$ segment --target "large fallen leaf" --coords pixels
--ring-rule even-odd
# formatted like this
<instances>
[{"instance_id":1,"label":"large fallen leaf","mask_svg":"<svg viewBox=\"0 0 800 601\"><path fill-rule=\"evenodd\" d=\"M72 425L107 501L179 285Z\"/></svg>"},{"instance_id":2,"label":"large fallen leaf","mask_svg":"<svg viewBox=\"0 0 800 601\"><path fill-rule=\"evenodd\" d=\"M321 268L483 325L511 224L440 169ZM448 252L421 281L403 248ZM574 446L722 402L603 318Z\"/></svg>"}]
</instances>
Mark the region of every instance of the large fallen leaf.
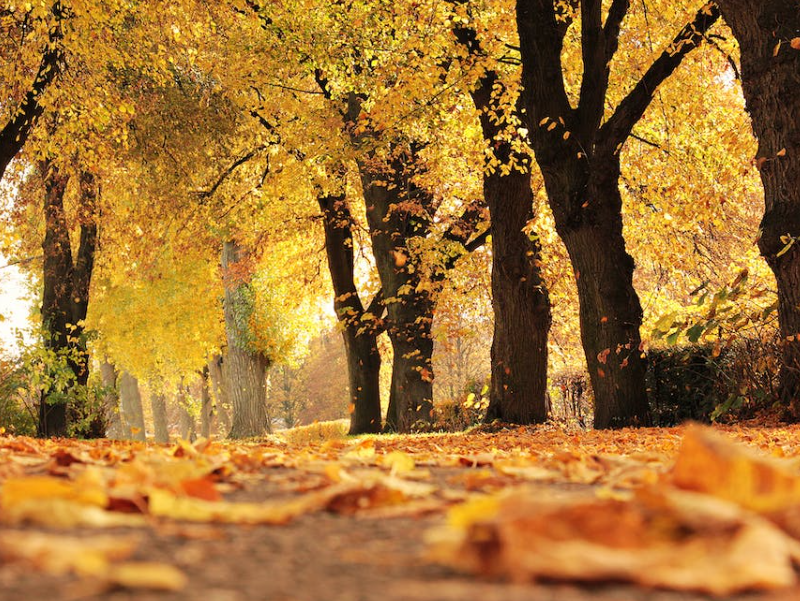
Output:
<instances>
[{"instance_id":1,"label":"large fallen leaf","mask_svg":"<svg viewBox=\"0 0 800 601\"><path fill-rule=\"evenodd\" d=\"M800 557L800 545L769 522L728 502L704 495L671 489L646 489L630 500L600 499L584 495L561 495L557 498L543 499L540 490L523 489L512 493L473 502L452 510L449 526L431 534L431 551L433 559L458 569L484 575L528 582L541 578L589 582L615 580L632 582L640 585L723 595L745 590L793 586L797 580L793 565Z\"/></svg>"},{"instance_id":2,"label":"large fallen leaf","mask_svg":"<svg viewBox=\"0 0 800 601\"><path fill-rule=\"evenodd\" d=\"M671 474L673 484L680 488L704 493L733 502L743 507L760 512L774 512L800 505L800 478L781 460L760 455L741 444L737 443L707 427L693 426L687 428L680 451Z\"/></svg>"},{"instance_id":3,"label":"large fallen leaf","mask_svg":"<svg viewBox=\"0 0 800 601\"><path fill-rule=\"evenodd\" d=\"M153 562L126 562L110 566L103 576L103 580L110 585L132 589L146 589L166 591L177 591L183 589L188 582L187 576L177 568L168 564Z\"/></svg>"},{"instance_id":4,"label":"large fallen leaf","mask_svg":"<svg viewBox=\"0 0 800 601\"><path fill-rule=\"evenodd\" d=\"M83 576L95 576L106 572L110 561L127 558L132 554L139 540L133 537L110 536L79 537L24 531L0 532L0 563L23 562L37 570L52 574L59 575L71 573Z\"/></svg>"},{"instance_id":5,"label":"large fallen leaf","mask_svg":"<svg viewBox=\"0 0 800 601\"><path fill-rule=\"evenodd\" d=\"M71 574L91 579L103 588L114 587L175 591L185 588L187 577L172 565L154 562L121 561L131 556L138 546L139 538L129 536L105 536L81 537L19 531L0 533L0 563L21 562L38 571L55 575Z\"/></svg>"}]
</instances>

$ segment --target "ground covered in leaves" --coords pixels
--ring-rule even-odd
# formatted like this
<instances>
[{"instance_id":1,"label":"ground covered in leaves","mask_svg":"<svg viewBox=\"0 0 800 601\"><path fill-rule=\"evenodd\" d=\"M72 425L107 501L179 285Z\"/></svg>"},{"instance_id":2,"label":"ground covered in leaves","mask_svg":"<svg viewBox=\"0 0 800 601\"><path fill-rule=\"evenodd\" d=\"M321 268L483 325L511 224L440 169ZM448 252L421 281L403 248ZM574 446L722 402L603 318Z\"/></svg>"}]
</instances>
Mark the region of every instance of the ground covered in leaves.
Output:
<instances>
[{"instance_id":1,"label":"ground covered in leaves","mask_svg":"<svg viewBox=\"0 0 800 601\"><path fill-rule=\"evenodd\" d=\"M349 438L277 437L250 443L203 441L165 446L109 441L39 440L0 435L0 599L203 599L208 601L273 600L515 600L612 601L701 599L708 595L732 599L800 599L800 428L686 428L586 432L548 426L459 434Z\"/></svg>"}]
</instances>

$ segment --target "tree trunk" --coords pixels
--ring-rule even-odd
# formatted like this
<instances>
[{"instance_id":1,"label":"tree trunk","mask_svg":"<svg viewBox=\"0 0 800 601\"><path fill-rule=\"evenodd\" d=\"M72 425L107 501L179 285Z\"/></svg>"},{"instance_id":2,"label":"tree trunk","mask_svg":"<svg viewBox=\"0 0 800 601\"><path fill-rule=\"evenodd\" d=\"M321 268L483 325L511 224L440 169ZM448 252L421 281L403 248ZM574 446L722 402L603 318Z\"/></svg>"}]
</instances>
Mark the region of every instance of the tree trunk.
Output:
<instances>
[{"instance_id":1,"label":"tree trunk","mask_svg":"<svg viewBox=\"0 0 800 601\"><path fill-rule=\"evenodd\" d=\"M223 244L222 266L226 275L225 298L224 308L228 349L226 359L230 397L232 402L233 421L229 435L230 438L245 438L261 436L271 431L266 402L266 373L270 363L269 358L249 346L237 318L237 311L244 311L244 295L245 287L249 286L249 281L242 281L232 268L244 258L244 253L237 243L230 241Z\"/></svg>"},{"instance_id":2,"label":"tree trunk","mask_svg":"<svg viewBox=\"0 0 800 601\"><path fill-rule=\"evenodd\" d=\"M196 439L196 433L195 420L191 413L189 404L190 400L187 389L184 385L180 385L176 397L176 402L178 406L179 414L180 438L187 441L192 442Z\"/></svg>"},{"instance_id":3,"label":"tree trunk","mask_svg":"<svg viewBox=\"0 0 800 601\"><path fill-rule=\"evenodd\" d=\"M514 162L516 167L506 175L497 165L487 165L483 180L484 195L490 212L492 233L492 301L494 317L494 332L491 350L491 390L486 422L497 420L521 424L542 423L548 418L547 387L548 338L551 321L549 295L540 271L541 247L523 231L533 218L533 194L531 186L531 157L514 151L510 142L504 138L503 128L493 116L497 110L492 96L505 88L495 71L486 71L471 94L475 107L480 113L482 132L497 161L504 166ZM457 39L476 58L483 55L476 32L466 26L457 26L454 31Z\"/></svg>"},{"instance_id":4,"label":"tree trunk","mask_svg":"<svg viewBox=\"0 0 800 601\"><path fill-rule=\"evenodd\" d=\"M760 250L776 277L778 292L778 313L782 345L782 362L779 374L779 394L793 420L800 421L800 243L800 123L800 52L789 43L800 36L800 6L796 0L720 0L717 4L739 43L741 58L741 77L746 104L758 142L757 162L765 192L765 211L761 224Z\"/></svg>"},{"instance_id":5,"label":"tree trunk","mask_svg":"<svg viewBox=\"0 0 800 601\"><path fill-rule=\"evenodd\" d=\"M199 386L200 387L201 409L201 437L208 439L211 432L211 426L214 415L214 409L209 388L211 384L209 376L209 370L207 366L202 370Z\"/></svg>"},{"instance_id":6,"label":"tree trunk","mask_svg":"<svg viewBox=\"0 0 800 601\"><path fill-rule=\"evenodd\" d=\"M114 365L109 362L106 357L100 365L101 378L104 391L103 406L106 417L107 427L107 434L108 439L125 440L131 439L130 427L123 413L117 386L118 374Z\"/></svg>"},{"instance_id":7,"label":"tree trunk","mask_svg":"<svg viewBox=\"0 0 800 601\"><path fill-rule=\"evenodd\" d=\"M577 282L581 322L581 336L595 398L595 428L649 425L644 366L640 344L641 307L632 285L633 261L626 251L623 236L619 187L619 152L649 105L659 85L676 70L685 56L700 44L720 14L714 3L703 6L695 15L693 20L683 27L604 122L609 103L607 96L611 65L619 44L619 36L630 2L612 2L604 18L601 1L585 0L580 1L583 74L577 106L573 107L563 81L562 48L572 18L556 3L517 0L516 11L522 66L522 91L520 96L530 140L541 169L557 229L568 250Z\"/></svg>"},{"instance_id":8,"label":"tree trunk","mask_svg":"<svg viewBox=\"0 0 800 601\"><path fill-rule=\"evenodd\" d=\"M539 269L540 247L522 230L533 217L532 205L533 199L529 170L523 173L516 171L504 176L497 172L485 175L484 189L491 216L492 229L492 302L494 313L494 333L491 350L491 389L486 421L498 420L520 424L542 423L548 418L547 391L547 345L551 319L549 297Z\"/></svg>"},{"instance_id":9,"label":"tree trunk","mask_svg":"<svg viewBox=\"0 0 800 601\"><path fill-rule=\"evenodd\" d=\"M394 349L389 409L386 422L387 429L407 432L428 427L433 421L433 370L432 361L433 343L431 332L434 310L434 303L427 288L421 280L419 262L407 245L413 237L425 236L431 231L426 209L432 202L428 192L417 187L413 182L416 161L413 150L397 151L397 155L384 170L362 161L359 166L372 246L385 300L387 315L387 331Z\"/></svg>"},{"instance_id":10,"label":"tree trunk","mask_svg":"<svg viewBox=\"0 0 800 601\"><path fill-rule=\"evenodd\" d=\"M63 202L69 177L48 161L43 161L41 167L45 182L44 212L45 216L45 238L43 242L43 297L41 309L43 329L46 333L45 346L60 357L70 352L68 340L70 333L68 326L72 321L70 297L73 267L71 247ZM39 416L38 435L44 437L67 435L67 395L52 387L42 393Z\"/></svg>"},{"instance_id":11,"label":"tree trunk","mask_svg":"<svg viewBox=\"0 0 800 601\"><path fill-rule=\"evenodd\" d=\"M123 408L123 414L128 420L131 432L131 439L139 441L146 441L146 435L141 397L137 380L127 372L122 372L119 378L119 385L120 401Z\"/></svg>"},{"instance_id":12,"label":"tree trunk","mask_svg":"<svg viewBox=\"0 0 800 601\"><path fill-rule=\"evenodd\" d=\"M151 410L153 416L154 434L155 443L168 444L170 440L168 426L167 402L162 383L151 381L149 385Z\"/></svg>"},{"instance_id":13,"label":"tree trunk","mask_svg":"<svg viewBox=\"0 0 800 601\"><path fill-rule=\"evenodd\" d=\"M381 416L379 378L381 359L377 344L378 322L384 309L383 304L373 302L379 309L372 307L365 311L355 284L353 246L351 228L352 218L344 196L320 196L318 200L323 216L328 264L334 291L334 308L341 326L346 354L351 405L349 435L381 432Z\"/></svg>"},{"instance_id":14,"label":"tree trunk","mask_svg":"<svg viewBox=\"0 0 800 601\"><path fill-rule=\"evenodd\" d=\"M218 431L227 434L230 430L231 425L230 416L230 402L228 394L229 387L226 381L225 373L228 369L223 364L223 357L219 355L215 355L208 363L208 369L214 401L215 410L218 420Z\"/></svg>"},{"instance_id":15,"label":"tree trunk","mask_svg":"<svg viewBox=\"0 0 800 601\"><path fill-rule=\"evenodd\" d=\"M81 173L79 190L82 210L79 247L74 263L69 231L64 211L64 195L70 177L49 161L42 161L41 169L45 179L44 213L45 217L45 238L43 242L43 296L41 309L43 328L46 333L45 346L53 352L57 360L65 360L71 372L69 381L59 383L43 393L40 411L39 436L66 436L68 424L86 420L89 427L81 434L92 438L103 437L105 430L102 413L87 415L89 364L83 325L88 309L89 292L97 241L97 227L93 215L96 202L96 184L93 176L87 172Z\"/></svg>"},{"instance_id":16,"label":"tree trunk","mask_svg":"<svg viewBox=\"0 0 800 601\"><path fill-rule=\"evenodd\" d=\"M643 315L638 296L633 286L634 261L626 251L622 230L621 199L618 186L619 154L608 157L594 156L595 166L584 196L592 209L584 211L585 221L570 220L562 213L557 220L557 229L567 248L576 278L580 308L581 337L595 400L594 428L612 428L628 426L647 426L650 422L645 380L646 364L642 349L640 330ZM549 178L552 198L559 202L559 192L554 190L553 178Z\"/></svg>"}]
</instances>

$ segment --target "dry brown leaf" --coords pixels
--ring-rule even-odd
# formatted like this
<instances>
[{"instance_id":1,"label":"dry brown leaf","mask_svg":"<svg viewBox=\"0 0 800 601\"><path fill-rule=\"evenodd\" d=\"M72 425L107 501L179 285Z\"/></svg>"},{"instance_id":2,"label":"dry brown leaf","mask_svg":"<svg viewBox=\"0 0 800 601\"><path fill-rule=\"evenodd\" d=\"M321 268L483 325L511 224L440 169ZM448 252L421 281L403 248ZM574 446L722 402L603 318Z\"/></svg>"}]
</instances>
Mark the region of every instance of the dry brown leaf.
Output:
<instances>
[{"instance_id":1,"label":"dry brown leaf","mask_svg":"<svg viewBox=\"0 0 800 601\"><path fill-rule=\"evenodd\" d=\"M178 591L184 589L188 581L186 575L177 568L168 564L153 562L125 562L120 564L111 565L103 577L104 581L115 586L131 589L145 589L165 591Z\"/></svg>"},{"instance_id":2,"label":"dry brown leaf","mask_svg":"<svg viewBox=\"0 0 800 601\"><path fill-rule=\"evenodd\" d=\"M480 500L453 510L449 527L432 533L432 558L458 569L495 577L504 577L517 581L529 581L541 578L588 582L614 580L628 581L640 585L723 595L750 589L769 589L792 586L797 580L793 565L800 557L800 545L769 522L720 499L673 489L652 490L629 501L596 498L579 495L553 500L542 499L541 491L521 490L503 496Z\"/></svg>"},{"instance_id":3,"label":"dry brown leaf","mask_svg":"<svg viewBox=\"0 0 800 601\"><path fill-rule=\"evenodd\" d=\"M127 558L132 554L138 543L138 538L127 536L109 536L79 537L24 531L0 532L0 561L5 562L23 562L37 570L52 574L59 575L71 573L83 576L94 576L105 573L110 561Z\"/></svg>"},{"instance_id":4,"label":"dry brown leaf","mask_svg":"<svg viewBox=\"0 0 800 601\"><path fill-rule=\"evenodd\" d=\"M790 469L787 464L778 459L763 456L707 427L694 426L687 428L682 445L671 474L672 483L679 488L705 493L733 502L743 507L760 512L771 512L783 510L800 504L800 479Z\"/></svg>"}]
</instances>

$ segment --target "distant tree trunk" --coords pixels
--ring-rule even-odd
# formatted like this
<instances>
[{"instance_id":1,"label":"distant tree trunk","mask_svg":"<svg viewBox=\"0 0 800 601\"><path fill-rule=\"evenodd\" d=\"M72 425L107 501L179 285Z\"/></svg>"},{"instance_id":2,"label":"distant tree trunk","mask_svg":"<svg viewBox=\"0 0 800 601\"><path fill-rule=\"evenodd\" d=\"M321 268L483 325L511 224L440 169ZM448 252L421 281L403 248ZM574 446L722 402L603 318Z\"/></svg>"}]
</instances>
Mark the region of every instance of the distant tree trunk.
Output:
<instances>
[{"instance_id":1,"label":"distant tree trunk","mask_svg":"<svg viewBox=\"0 0 800 601\"><path fill-rule=\"evenodd\" d=\"M196 430L194 417L191 413L190 402L190 398L186 387L182 383L178 388L176 399L179 411L179 415L180 435L181 439L192 442L196 439Z\"/></svg>"},{"instance_id":2,"label":"distant tree trunk","mask_svg":"<svg viewBox=\"0 0 800 601\"><path fill-rule=\"evenodd\" d=\"M201 437L208 439L211 432L211 426L214 414L214 409L209 388L211 384L209 376L209 370L207 366L202 370L199 384L201 403Z\"/></svg>"},{"instance_id":3,"label":"distant tree trunk","mask_svg":"<svg viewBox=\"0 0 800 601\"><path fill-rule=\"evenodd\" d=\"M379 332L379 320L385 308L379 298L365 311L355 284L353 239L351 229L352 218L344 195L329 195L317 197L323 216L328 264L334 291L334 308L341 327L346 353L351 406L349 435L381 432L381 412L379 378L381 359L377 344L377 336Z\"/></svg>"},{"instance_id":4,"label":"distant tree trunk","mask_svg":"<svg viewBox=\"0 0 800 601\"><path fill-rule=\"evenodd\" d=\"M703 6L655 61L607 119L610 67L619 45L619 35L630 2L613 2L605 14L598 0L584 0L580 3L583 74L577 107L573 107L564 85L562 58L563 41L571 22L568 14L559 3L517 1L516 10L522 66L522 113L537 163L541 169L557 231L567 247L577 282L581 324L581 336L595 399L595 428L649 425L650 421L646 394L645 367L639 331L642 321L642 310L632 283L634 263L626 250L623 236L619 187L620 150L649 105L659 85L677 69L684 57L701 43L705 34L718 18L719 12L714 4Z\"/></svg>"},{"instance_id":5,"label":"distant tree trunk","mask_svg":"<svg viewBox=\"0 0 800 601\"><path fill-rule=\"evenodd\" d=\"M127 372L122 372L119 378L119 385L120 401L123 408L123 413L128 420L131 432L131 437L133 440L146 441L146 435L141 397L137 379Z\"/></svg>"},{"instance_id":6,"label":"distant tree trunk","mask_svg":"<svg viewBox=\"0 0 800 601\"><path fill-rule=\"evenodd\" d=\"M474 105L479 112L484 139L493 151L493 159L503 165L515 164L515 168L507 175L497 164L488 164L483 179L484 194L490 213L492 226L492 300L494 316L494 333L491 351L491 389L486 421L500 420L506 422L525 424L544 422L548 418L547 387L547 343L551 320L550 304L547 289L540 270L541 250L538 241L532 240L524 231L533 217L533 192L531 186L531 156L513 150L511 142L504 138L504 128L496 117L496 98L505 88L496 71L487 70L471 93ZM457 39L476 60L484 56L476 31L459 24L454 30Z\"/></svg>"},{"instance_id":7,"label":"distant tree trunk","mask_svg":"<svg viewBox=\"0 0 800 601\"><path fill-rule=\"evenodd\" d=\"M250 348L237 317L237 311L242 311L246 302L244 292L250 281L242 281L242 274L237 274L234 266L244 258L244 252L236 242L230 241L224 243L222 255L222 266L226 275L225 298L224 308L228 349L226 359L230 397L232 402L233 421L229 436L236 439L261 436L271 431L266 404L266 374L271 361L263 354Z\"/></svg>"},{"instance_id":8,"label":"distant tree trunk","mask_svg":"<svg viewBox=\"0 0 800 601\"><path fill-rule=\"evenodd\" d=\"M800 91L800 51L789 44L800 37L800 4L795 0L719 0L717 4L739 43L741 58L741 77L746 104L758 142L757 162L765 192L765 212L761 223L760 250L775 275L778 289L778 313L781 337L782 362L779 374L779 395L788 408L789 418L800 422Z\"/></svg>"},{"instance_id":9,"label":"distant tree trunk","mask_svg":"<svg viewBox=\"0 0 800 601\"><path fill-rule=\"evenodd\" d=\"M42 161L41 168L45 181L45 238L43 242L43 297L41 309L43 325L47 338L44 344L59 356L65 356L74 379L70 382L66 391L47 390L42 395L38 432L40 436L66 436L69 417L74 421L85 418L86 406L75 406L73 398L86 399L89 365L83 333L89 298L89 292L97 241L97 227L94 217L97 190L93 175L83 172L80 179L80 191L83 213L81 217L79 250L73 262L69 231L64 211L64 197L69 177L50 161ZM105 429L101 415L90 416L89 430L85 434L89 437L103 437Z\"/></svg>"},{"instance_id":10,"label":"distant tree trunk","mask_svg":"<svg viewBox=\"0 0 800 601\"><path fill-rule=\"evenodd\" d=\"M156 443L166 444L170 442L168 426L167 401L162 382L152 381L149 383L151 411L153 416L154 434L154 439Z\"/></svg>"},{"instance_id":11,"label":"distant tree trunk","mask_svg":"<svg viewBox=\"0 0 800 601\"><path fill-rule=\"evenodd\" d=\"M130 427L125 416L124 417L117 386L118 374L114 365L109 362L106 357L100 365L101 378L104 391L103 405L106 417L107 427L107 437L111 439L122 440L129 440L131 437Z\"/></svg>"},{"instance_id":12,"label":"distant tree trunk","mask_svg":"<svg viewBox=\"0 0 800 601\"><path fill-rule=\"evenodd\" d=\"M228 394L228 387L225 376L227 369L223 364L223 359L221 355L216 355L208 362L208 368L214 400L215 410L218 420L218 430L227 434L230 430L231 425L230 416L230 402Z\"/></svg>"}]
</instances>

